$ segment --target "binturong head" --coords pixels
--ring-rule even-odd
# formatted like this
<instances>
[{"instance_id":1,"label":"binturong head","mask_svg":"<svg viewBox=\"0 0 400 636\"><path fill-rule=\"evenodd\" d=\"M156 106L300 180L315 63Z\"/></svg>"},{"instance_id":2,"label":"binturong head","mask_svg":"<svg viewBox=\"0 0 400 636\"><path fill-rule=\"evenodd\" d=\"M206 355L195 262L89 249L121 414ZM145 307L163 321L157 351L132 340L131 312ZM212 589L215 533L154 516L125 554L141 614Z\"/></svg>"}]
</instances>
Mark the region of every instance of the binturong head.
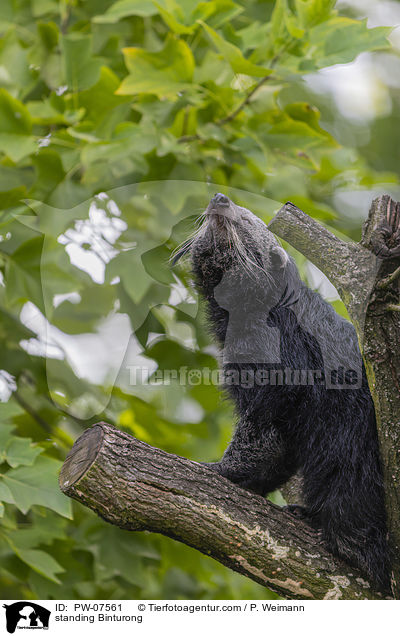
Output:
<instances>
[{"instance_id":1,"label":"binturong head","mask_svg":"<svg viewBox=\"0 0 400 636\"><path fill-rule=\"evenodd\" d=\"M207 301L209 323L222 347L222 359L224 364L237 363L275 363L280 361L280 331L274 326L281 313L297 304L300 279L295 264L268 229L264 222L247 209L237 205L222 193L213 196L201 218L203 222L195 234L178 249L174 258L174 263L187 252L190 257L194 282L199 292Z\"/></svg>"},{"instance_id":2,"label":"binturong head","mask_svg":"<svg viewBox=\"0 0 400 636\"><path fill-rule=\"evenodd\" d=\"M250 294L255 302L267 301L270 308L278 302L284 291L290 269L297 270L288 255L263 221L246 208L237 205L224 194L217 193L211 199L203 215L203 223L194 235L177 251L174 261L175 263L185 252L190 254L194 279L199 291L206 297L214 296L214 289L222 283L232 287L231 291L236 299L246 299Z\"/></svg>"}]
</instances>

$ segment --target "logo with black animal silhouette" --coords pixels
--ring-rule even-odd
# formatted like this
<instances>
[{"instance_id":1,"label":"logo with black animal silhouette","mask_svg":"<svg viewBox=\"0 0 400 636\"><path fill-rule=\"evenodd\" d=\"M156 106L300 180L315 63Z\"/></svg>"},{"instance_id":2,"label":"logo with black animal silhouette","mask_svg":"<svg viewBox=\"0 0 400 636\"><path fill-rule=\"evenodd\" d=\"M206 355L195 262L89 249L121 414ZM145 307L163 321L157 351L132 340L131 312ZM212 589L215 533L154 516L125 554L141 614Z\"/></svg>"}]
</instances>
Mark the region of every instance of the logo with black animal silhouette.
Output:
<instances>
[{"instance_id":1,"label":"logo with black animal silhouette","mask_svg":"<svg viewBox=\"0 0 400 636\"><path fill-rule=\"evenodd\" d=\"M21 601L9 605L5 604L3 606L6 612L6 626L8 633L13 634L16 629L48 629L49 621L51 612L47 609L39 605L29 601Z\"/></svg>"}]
</instances>

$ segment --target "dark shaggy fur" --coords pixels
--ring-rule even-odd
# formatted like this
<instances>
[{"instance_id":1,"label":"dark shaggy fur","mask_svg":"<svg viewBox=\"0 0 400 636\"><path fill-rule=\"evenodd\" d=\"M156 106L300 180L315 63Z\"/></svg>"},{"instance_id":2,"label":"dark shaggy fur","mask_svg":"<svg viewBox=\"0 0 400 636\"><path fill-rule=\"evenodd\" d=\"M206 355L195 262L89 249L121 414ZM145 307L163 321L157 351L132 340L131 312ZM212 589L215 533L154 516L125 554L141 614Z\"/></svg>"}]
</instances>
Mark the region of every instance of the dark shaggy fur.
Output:
<instances>
[{"instance_id":1,"label":"dark shaggy fur","mask_svg":"<svg viewBox=\"0 0 400 636\"><path fill-rule=\"evenodd\" d=\"M360 356L354 328L317 294L301 282L296 266L261 220L247 210L235 205L226 196L218 194L210 201L204 222L195 237L183 247L176 257L190 251L195 284L207 303L209 322L221 348L226 379L226 389L236 404L239 420L232 440L220 462L210 465L222 475L245 488L263 494L280 487L295 473L301 473L303 480L303 499L309 523L321 529L323 538L332 552L363 571L385 591L390 588L383 485L373 404ZM259 382L249 382L257 370Z\"/></svg>"}]
</instances>

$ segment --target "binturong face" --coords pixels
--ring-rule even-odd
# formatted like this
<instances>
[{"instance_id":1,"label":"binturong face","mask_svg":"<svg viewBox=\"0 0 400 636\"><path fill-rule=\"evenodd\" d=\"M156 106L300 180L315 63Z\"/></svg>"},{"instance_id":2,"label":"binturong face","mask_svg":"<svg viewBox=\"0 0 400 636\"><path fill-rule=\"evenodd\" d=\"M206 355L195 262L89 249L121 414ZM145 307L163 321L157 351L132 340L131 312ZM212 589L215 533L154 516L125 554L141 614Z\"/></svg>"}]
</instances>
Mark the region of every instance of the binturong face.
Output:
<instances>
[{"instance_id":1,"label":"binturong face","mask_svg":"<svg viewBox=\"0 0 400 636\"><path fill-rule=\"evenodd\" d=\"M204 213L203 223L193 237L178 251L176 259L188 251L191 260L194 282L201 295L207 299L210 319L219 340L224 343L223 362L274 362L279 360L279 330L268 328L270 311L284 305L289 307L296 298L296 288L299 281L296 267L264 222L247 209L235 204L225 195L218 193L210 201Z\"/></svg>"},{"instance_id":2,"label":"binturong face","mask_svg":"<svg viewBox=\"0 0 400 636\"><path fill-rule=\"evenodd\" d=\"M297 303L300 280L295 264L268 229L264 222L247 209L235 204L225 195L218 193L212 198L200 219L202 223L196 232L175 252L174 263L187 253L190 257L194 282L201 295L207 300L209 321L223 347L223 362L270 363L280 361L280 335L278 329L273 328L275 312L283 308L290 308Z\"/></svg>"},{"instance_id":3,"label":"binturong face","mask_svg":"<svg viewBox=\"0 0 400 636\"><path fill-rule=\"evenodd\" d=\"M228 278L235 286L235 298L240 291L246 295L257 293L258 299L266 294L270 296L273 289L282 294L283 290L282 285L290 259L263 221L247 209L237 205L223 194L217 193L211 199L203 215L203 223L192 238L177 251L174 262L189 251L194 279L197 287L208 298L219 284Z\"/></svg>"}]
</instances>

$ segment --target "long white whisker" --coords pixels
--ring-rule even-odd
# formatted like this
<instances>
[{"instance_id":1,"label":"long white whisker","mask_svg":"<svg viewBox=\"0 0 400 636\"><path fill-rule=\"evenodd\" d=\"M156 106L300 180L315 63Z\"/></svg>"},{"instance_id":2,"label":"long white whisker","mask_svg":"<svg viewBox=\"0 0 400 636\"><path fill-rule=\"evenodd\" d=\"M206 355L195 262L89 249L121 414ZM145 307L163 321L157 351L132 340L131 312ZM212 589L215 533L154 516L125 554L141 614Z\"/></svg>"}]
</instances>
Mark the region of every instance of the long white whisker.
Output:
<instances>
[{"instance_id":1,"label":"long white whisker","mask_svg":"<svg viewBox=\"0 0 400 636\"><path fill-rule=\"evenodd\" d=\"M268 279L272 278L268 272L258 263L250 256L249 252L244 245L234 226L230 223L229 228L230 237L233 239L232 241L237 257L247 274L255 279L257 278L256 272L254 270L259 269Z\"/></svg>"},{"instance_id":2,"label":"long white whisker","mask_svg":"<svg viewBox=\"0 0 400 636\"><path fill-rule=\"evenodd\" d=\"M205 210L195 221L195 225L197 226L201 226L203 223L206 217L207 212Z\"/></svg>"},{"instance_id":3,"label":"long white whisker","mask_svg":"<svg viewBox=\"0 0 400 636\"><path fill-rule=\"evenodd\" d=\"M173 262L176 256L181 252L186 253L190 248L190 247L197 237L203 232L204 228L204 221L206 213L207 212L203 212L198 218L195 223L200 227L195 228L189 236L180 244L172 251L170 258L169 257L170 262Z\"/></svg>"}]
</instances>

